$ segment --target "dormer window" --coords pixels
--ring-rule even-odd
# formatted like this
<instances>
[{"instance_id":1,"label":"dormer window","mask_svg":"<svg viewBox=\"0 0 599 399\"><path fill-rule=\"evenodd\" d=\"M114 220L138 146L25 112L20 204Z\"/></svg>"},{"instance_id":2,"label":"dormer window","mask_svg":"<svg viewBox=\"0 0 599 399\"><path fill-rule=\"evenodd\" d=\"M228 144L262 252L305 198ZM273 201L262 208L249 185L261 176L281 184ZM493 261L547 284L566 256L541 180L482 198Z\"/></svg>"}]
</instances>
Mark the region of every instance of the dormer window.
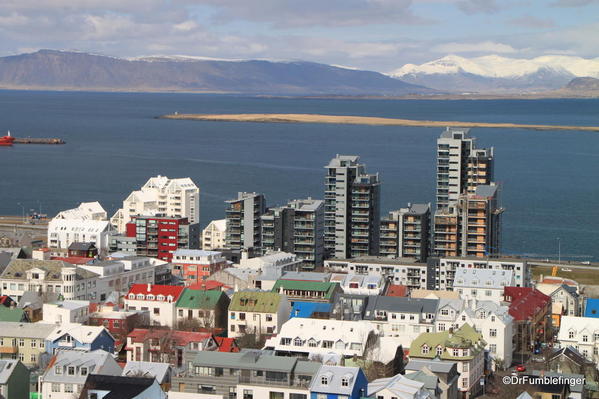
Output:
<instances>
[{"instance_id":1,"label":"dormer window","mask_svg":"<svg viewBox=\"0 0 599 399\"><path fill-rule=\"evenodd\" d=\"M326 386L328 385L328 377L326 376L322 376L321 379L321 385Z\"/></svg>"},{"instance_id":2,"label":"dormer window","mask_svg":"<svg viewBox=\"0 0 599 399\"><path fill-rule=\"evenodd\" d=\"M424 344L422 347L422 353L424 354L428 354L430 350L431 349L427 346L429 345Z\"/></svg>"},{"instance_id":3,"label":"dormer window","mask_svg":"<svg viewBox=\"0 0 599 399\"><path fill-rule=\"evenodd\" d=\"M294 340L294 346L302 346L303 344L303 342L301 338L297 337Z\"/></svg>"},{"instance_id":4,"label":"dormer window","mask_svg":"<svg viewBox=\"0 0 599 399\"><path fill-rule=\"evenodd\" d=\"M572 330L571 329L568 333L568 335L569 339L573 339L575 336L575 332Z\"/></svg>"},{"instance_id":5,"label":"dormer window","mask_svg":"<svg viewBox=\"0 0 599 399\"><path fill-rule=\"evenodd\" d=\"M173 300L173 296L169 295L168 297L167 295L167 300L170 304Z\"/></svg>"},{"instance_id":6,"label":"dormer window","mask_svg":"<svg viewBox=\"0 0 599 399\"><path fill-rule=\"evenodd\" d=\"M346 387L350 386L349 385L349 379L347 377L343 377L341 381L341 386Z\"/></svg>"},{"instance_id":7,"label":"dormer window","mask_svg":"<svg viewBox=\"0 0 599 399\"><path fill-rule=\"evenodd\" d=\"M129 294L129 299L135 299L135 294Z\"/></svg>"},{"instance_id":8,"label":"dormer window","mask_svg":"<svg viewBox=\"0 0 599 399\"><path fill-rule=\"evenodd\" d=\"M144 299L144 295L142 294L138 294L137 296L137 300L142 300Z\"/></svg>"},{"instance_id":9,"label":"dormer window","mask_svg":"<svg viewBox=\"0 0 599 399\"><path fill-rule=\"evenodd\" d=\"M165 299L163 295L161 295L161 294L157 296L157 300L160 301L164 301L164 299Z\"/></svg>"},{"instance_id":10,"label":"dormer window","mask_svg":"<svg viewBox=\"0 0 599 399\"><path fill-rule=\"evenodd\" d=\"M146 299L149 300L154 300L154 295L150 294L148 295L147 295Z\"/></svg>"},{"instance_id":11,"label":"dormer window","mask_svg":"<svg viewBox=\"0 0 599 399\"><path fill-rule=\"evenodd\" d=\"M436 349L436 354L437 356L441 356L443 353L443 347L439 346Z\"/></svg>"}]
</instances>

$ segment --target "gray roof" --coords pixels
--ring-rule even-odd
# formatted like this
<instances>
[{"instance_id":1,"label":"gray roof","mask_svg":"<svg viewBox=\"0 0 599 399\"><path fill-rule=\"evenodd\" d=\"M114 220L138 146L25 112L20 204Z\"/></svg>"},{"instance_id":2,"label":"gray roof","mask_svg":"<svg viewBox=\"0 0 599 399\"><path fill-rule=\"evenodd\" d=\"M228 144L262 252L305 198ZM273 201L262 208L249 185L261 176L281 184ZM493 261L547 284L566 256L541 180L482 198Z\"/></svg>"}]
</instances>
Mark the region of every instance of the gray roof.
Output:
<instances>
[{"instance_id":1,"label":"gray roof","mask_svg":"<svg viewBox=\"0 0 599 399\"><path fill-rule=\"evenodd\" d=\"M28 307L34 310L43 308L44 300L50 302L54 302L58 299L60 294L56 293L52 293L48 292L44 294L44 299L42 296L39 292L33 291L25 291L21 297L17 305L20 308L24 308Z\"/></svg>"},{"instance_id":2,"label":"gray roof","mask_svg":"<svg viewBox=\"0 0 599 399\"><path fill-rule=\"evenodd\" d=\"M337 154L335 158L332 158L328 165L324 167L327 168L334 168L341 167L341 162L344 161L348 162L352 164L357 164L359 161L359 156L351 155L341 155Z\"/></svg>"},{"instance_id":3,"label":"gray roof","mask_svg":"<svg viewBox=\"0 0 599 399\"><path fill-rule=\"evenodd\" d=\"M0 361L0 384L6 384L8 380L17 366L19 362L19 360L13 360L3 359L1 360Z\"/></svg>"},{"instance_id":4,"label":"gray roof","mask_svg":"<svg viewBox=\"0 0 599 399\"><path fill-rule=\"evenodd\" d=\"M149 377L153 377L157 380L159 384L166 382L165 380L169 373L172 366L168 363L148 362L142 361L128 361L125 366L122 373L123 376Z\"/></svg>"},{"instance_id":5,"label":"gray roof","mask_svg":"<svg viewBox=\"0 0 599 399\"><path fill-rule=\"evenodd\" d=\"M404 376L412 380L424 383L424 388L430 391L437 391L439 384L439 378L434 375L430 375L421 370L410 373L406 373Z\"/></svg>"},{"instance_id":6,"label":"gray roof","mask_svg":"<svg viewBox=\"0 0 599 399\"><path fill-rule=\"evenodd\" d=\"M338 366L322 365L319 370L312 379L310 386L310 391L320 393L328 393L344 395L351 395L358 375L360 371L360 367L348 367ZM348 386L342 386L342 381L345 377L349 380ZM327 377L327 385L322 384L323 377Z\"/></svg>"},{"instance_id":7,"label":"gray roof","mask_svg":"<svg viewBox=\"0 0 599 399\"><path fill-rule=\"evenodd\" d=\"M401 297L381 296L370 296L366 308L365 319L373 319L375 315L375 310L384 310L393 312L404 313L432 314L436 313L439 301L438 299L418 298Z\"/></svg>"},{"instance_id":8,"label":"gray roof","mask_svg":"<svg viewBox=\"0 0 599 399\"><path fill-rule=\"evenodd\" d=\"M287 271L279 278L282 280L296 280L307 281L328 282L331 276L329 273L313 272L303 272Z\"/></svg>"},{"instance_id":9,"label":"gray roof","mask_svg":"<svg viewBox=\"0 0 599 399\"><path fill-rule=\"evenodd\" d=\"M73 242L69 245L68 250L85 251L89 250L96 247L94 244L90 242Z\"/></svg>"},{"instance_id":10,"label":"gray roof","mask_svg":"<svg viewBox=\"0 0 599 399\"><path fill-rule=\"evenodd\" d=\"M470 128L452 127L446 127L446 128L439 137L444 138L453 138L453 132L458 133L463 132L464 134L464 138L467 138L468 134L469 134Z\"/></svg>"},{"instance_id":11,"label":"gray roof","mask_svg":"<svg viewBox=\"0 0 599 399\"><path fill-rule=\"evenodd\" d=\"M514 272L511 270L483 269L463 267L458 267L456 270L454 280L454 288L464 287L486 289L502 289L507 286L512 286Z\"/></svg>"},{"instance_id":12,"label":"gray roof","mask_svg":"<svg viewBox=\"0 0 599 399\"><path fill-rule=\"evenodd\" d=\"M43 380L48 382L73 383L84 383L88 375L81 375L80 368L87 367L89 373L112 375L120 375L121 370L111 354L102 350L97 350L89 352L85 352L77 350L59 350L55 356L55 360L46 370L43 375ZM64 369L61 374L56 374L56 369L74 365L75 369L75 375L69 375ZM118 369L118 374L115 373Z\"/></svg>"},{"instance_id":13,"label":"gray roof","mask_svg":"<svg viewBox=\"0 0 599 399\"><path fill-rule=\"evenodd\" d=\"M408 363L405 367L406 372L411 371L416 371L420 370L425 367L426 367L435 373L449 373L452 368L456 367L456 363L454 362L439 360L430 360L414 359L410 359Z\"/></svg>"},{"instance_id":14,"label":"gray roof","mask_svg":"<svg viewBox=\"0 0 599 399\"><path fill-rule=\"evenodd\" d=\"M52 323L41 323L39 322L35 323L13 322L0 322L0 326L1 336L5 337L24 338L46 339L56 327L56 325Z\"/></svg>"},{"instance_id":15,"label":"gray roof","mask_svg":"<svg viewBox=\"0 0 599 399\"><path fill-rule=\"evenodd\" d=\"M222 352L200 351L194 359L192 364L197 365L216 367L264 370L286 372L291 372L294 368L298 360L293 357L276 356L264 354L258 351L253 351L234 353Z\"/></svg>"},{"instance_id":16,"label":"gray roof","mask_svg":"<svg viewBox=\"0 0 599 399\"><path fill-rule=\"evenodd\" d=\"M75 266L69 263L63 261L55 260L18 259L17 259L11 261L4 271L1 276L4 278L26 280L27 278L26 271L37 268L45 271L45 280L57 281L61 281L61 273L63 268L67 267L71 268L76 267L76 279L85 279L99 276L98 274Z\"/></svg>"}]
</instances>

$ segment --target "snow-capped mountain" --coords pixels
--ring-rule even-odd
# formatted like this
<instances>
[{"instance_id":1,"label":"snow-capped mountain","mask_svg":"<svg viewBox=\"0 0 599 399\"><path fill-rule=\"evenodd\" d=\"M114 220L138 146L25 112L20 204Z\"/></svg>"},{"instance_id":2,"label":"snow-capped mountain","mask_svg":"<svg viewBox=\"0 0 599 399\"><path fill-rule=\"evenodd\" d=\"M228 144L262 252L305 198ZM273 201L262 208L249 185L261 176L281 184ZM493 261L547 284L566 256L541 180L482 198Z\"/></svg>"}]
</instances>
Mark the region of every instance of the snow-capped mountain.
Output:
<instances>
[{"instance_id":1,"label":"snow-capped mountain","mask_svg":"<svg viewBox=\"0 0 599 399\"><path fill-rule=\"evenodd\" d=\"M530 59L517 59L493 55L471 58L467 58L454 55L449 55L442 58L419 65L407 64L393 71L389 75L410 83L422 85L436 89L457 92L495 92L519 90L535 91L561 88L574 78L579 77L599 77L599 58L592 59L570 56L543 56Z\"/></svg>"}]
</instances>

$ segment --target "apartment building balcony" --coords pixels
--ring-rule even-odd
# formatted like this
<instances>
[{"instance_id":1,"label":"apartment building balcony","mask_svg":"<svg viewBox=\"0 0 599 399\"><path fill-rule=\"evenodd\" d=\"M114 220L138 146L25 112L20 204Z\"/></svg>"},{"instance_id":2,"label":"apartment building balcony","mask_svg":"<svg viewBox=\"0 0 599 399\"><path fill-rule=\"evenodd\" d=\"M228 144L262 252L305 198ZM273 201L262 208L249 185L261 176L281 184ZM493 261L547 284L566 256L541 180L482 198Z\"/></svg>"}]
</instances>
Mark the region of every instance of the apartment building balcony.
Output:
<instances>
[{"instance_id":1,"label":"apartment building balcony","mask_svg":"<svg viewBox=\"0 0 599 399\"><path fill-rule=\"evenodd\" d=\"M440 250L453 250L457 249L457 245L455 244L453 245L436 245L434 246L435 250L439 249Z\"/></svg>"},{"instance_id":2,"label":"apartment building balcony","mask_svg":"<svg viewBox=\"0 0 599 399\"><path fill-rule=\"evenodd\" d=\"M18 353L18 347L15 343L15 345L10 344L12 345L6 345L0 346L0 354L14 354Z\"/></svg>"}]
</instances>

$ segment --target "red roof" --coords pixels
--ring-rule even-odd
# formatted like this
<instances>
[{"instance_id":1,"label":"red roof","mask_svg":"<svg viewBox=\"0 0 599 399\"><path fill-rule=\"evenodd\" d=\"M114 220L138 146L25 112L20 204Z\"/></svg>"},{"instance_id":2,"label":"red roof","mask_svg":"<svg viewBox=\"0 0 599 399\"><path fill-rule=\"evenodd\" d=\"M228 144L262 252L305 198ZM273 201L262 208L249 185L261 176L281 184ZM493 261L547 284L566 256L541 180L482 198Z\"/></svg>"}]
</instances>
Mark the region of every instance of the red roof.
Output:
<instances>
[{"instance_id":1,"label":"red roof","mask_svg":"<svg viewBox=\"0 0 599 399\"><path fill-rule=\"evenodd\" d=\"M220 282L215 280L206 280L193 284L189 285L187 288L191 289L202 290L219 290L233 288Z\"/></svg>"},{"instance_id":2,"label":"red roof","mask_svg":"<svg viewBox=\"0 0 599 399\"><path fill-rule=\"evenodd\" d=\"M390 285L387 290L386 296L403 297L407 297L408 293L408 287L403 285Z\"/></svg>"},{"instance_id":3,"label":"red roof","mask_svg":"<svg viewBox=\"0 0 599 399\"><path fill-rule=\"evenodd\" d=\"M579 286L577 282L571 279L558 277L544 277L544 279L539 283L548 284L554 284L558 285L565 284L569 286L575 287Z\"/></svg>"},{"instance_id":4,"label":"red roof","mask_svg":"<svg viewBox=\"0 0 599 399\"><path fill-rule=\"evenodd\" d=\"M2 295L1 297L0 295L0 304L3 305L7 306L12 300L13 299L6 295Z\"/></svg>"},{"instance_id":5,"label":"red roof","mask_svg":"<svg viewBox=\"0 0 599 399\"><path fill-rule=\"evenodd\" d=\"M72 264L77 264L81 265L86 264L92 260L93 260L93 258L83 257L77 257L73 256L71 257L52 257L49 259L53 260L57 260L66 262Z\"/></svg>"},{"instance_id":6,"label":"red roof","mask_svg":"<svg viewBox=\"0 0 599 399\"><path fill-rule=\"evenodd\" d=\"M168 338L176 346L185 346L193 342L202 342L212 337L212 334L200 332L192 332L175 330L165 329L135 329L129 333L128 338L131 338L133 343L140 343L150 339L164 339Z\"/></svg>"},{"instance_id":7,"label":"red roof","mask_svg":"<svg viewBox=\"0 0 599 399\"><path fill-rule=\"evenodd\" d=\"M218 351L221 352L239 352L240 350L234 338L220 337L216 336L218 337L215 337L217 343L219 347Z\"/></svg>"},{"instance_id":8,"label":"red roof","mask_svg":"<svg viewBox=\"0 0 599 399\"><path fill-rule=\"evenodd\" d=\"M551 302L551 298L536 289L529 287L505 287L504 292L505 300L511 302L509 308L509 314L517 321L522 321L535 318L533 317L539 313Z\"/></svg>"},{"instance_id":9,"label":"red roof","mask_svg":"<svg viewBox=\"0 0 599 399\"><path fill-rule=\"evenodd\" d=\"M133 284L126 296L133 294L137 295L140 294L146 295L151 294L156 298L159 295L163 295L166 299L169 295L173 297L173 301L177 300L183 291L184 287L180 286L164 285L140 284Z\"/></svg>"}]
</instances>

